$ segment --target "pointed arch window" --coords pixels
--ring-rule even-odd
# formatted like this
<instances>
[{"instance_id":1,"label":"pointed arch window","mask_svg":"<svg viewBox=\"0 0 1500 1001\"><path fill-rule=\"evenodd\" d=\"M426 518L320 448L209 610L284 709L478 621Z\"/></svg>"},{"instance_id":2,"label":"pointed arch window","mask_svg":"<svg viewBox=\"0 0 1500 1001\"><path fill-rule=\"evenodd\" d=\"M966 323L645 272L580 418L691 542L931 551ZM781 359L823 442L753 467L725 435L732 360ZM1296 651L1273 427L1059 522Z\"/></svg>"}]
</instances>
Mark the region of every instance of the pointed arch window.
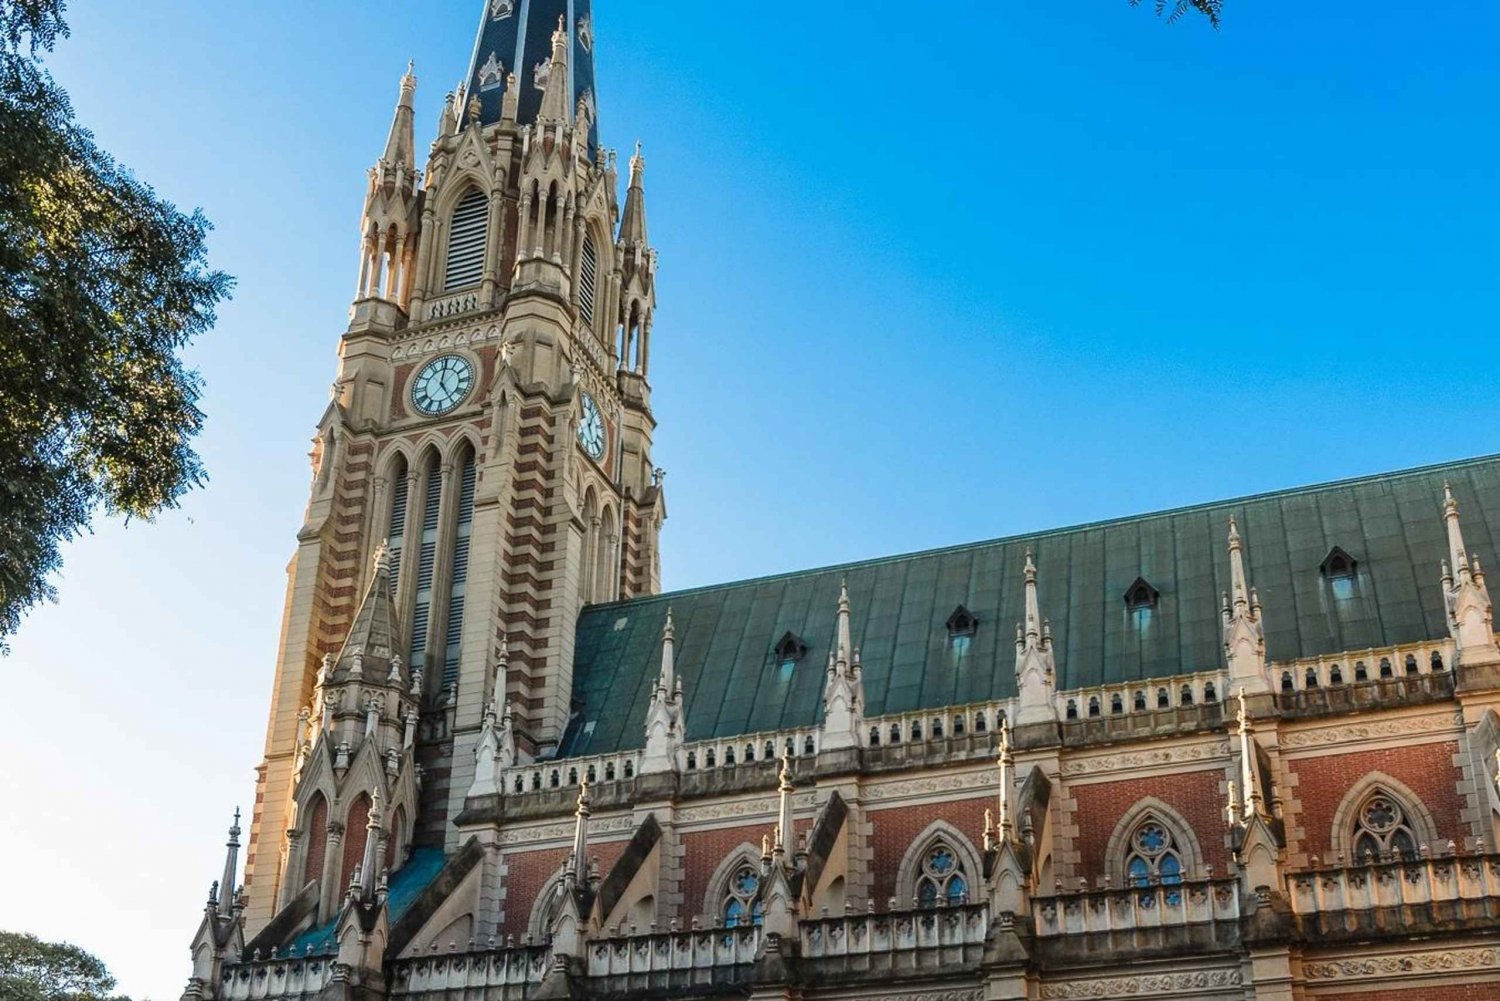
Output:
<instances>
[{"instance_id":1,"label":"pointed arch window","mask_svg":"<svg viewBox=\"0 0 1500 1001\"><path fill-rule=\"evenodd\" d=\"M469 190L460 200L454 210L450 225L444 283L444 291L458 290L478 284L483 274L488 218L488 204L484 193L476 187Z\"/></svg>"},{"instance_id":2,"label":"pointed arch window","mask_svg":"<svg viewBox=\"0 0 1500 1001\"><path fill-rule=\"evenodd\" d=\"M404 458L399 458L392 468L392 498L389 523L387 531L387 543L391 552L390 573L393 587L399 587L402 555L404 549L405 533L410 488L407 465Z\"/></svg>"},{"instance_id":3,"label":"pointed arch window","mask_svg":"<svg viewBox=\"0 0 1500 1001\"><path fill-rule=\"evenodd\" d=\"M424 486L413 614L409 663L414 670L425 670L430 616L436 563L442 484L442 475L438 459L434 454L429 460Z\"/></svg>"},{"instance_id":4,"label":"pointed arch window","mask_svg":"<svg viewBox=\"0 0 1500 1001\"><path fill-rule=\"evenodd\" d=\"M968 877L957 851L940 837L925 850L915 888L916 905L921 908L930 908L938 906L957 906L967 902L969 889Z\"/></svg>"},{"instance_id":5,"label":"pointed arch window","mask_svg":"<svg viewBox=\"0 0 1500 1001\"><path fill-rule=\"evenodd\" d=\"M458 509L451 564L443 677L443 687L450 691L458 682L469 558L477 472L473 452L466 452L459 481Z\"/></svg>"},{"instance_id":6,"label":"pointed arch window","mask_svg":"<svg viewBox=\"0 0 1500 1001\"><path fill-rule=\"evenodd\" d=\"M1356 861L1400 858L1410 860L1417 856L1418 839L1404 809L1396 798L1382 791L1377 791L1365 800L1355 818L1353 841Z\"/></svg>"},{"instance_id":7,"label":"pointed arch window","mask_svg":"<svg viewBox=\"0 0 1500 1001\"><path fill-rule=\"evenodd\" d=\"M595 321L595 307L597 291L598 261L598 251L591 232L585 234L581 250L578 291L578 305L581 317L591 329Z\"/></svg>"},{"instance_id":8,"label":"pointed arch window","mask_svg":"<svg viewBox=\"0 0 1500 1001\"><path fill-rule=\"evenodd\" d=\"M736 867L729 880L723 911L725 925L731 927L751 924L760 925L763 919L762 908L759 898L761 878L759 871L747 861Z\"/></svg>"},{"instance_id":9,"label":"pointed arch window","mask_svg":"<svg viewBox=\"0 0 1500 1001\"><path fill-rule=\"evenodd\" d=\"M1154 816L1147 816L1133 831L1128 843L1124 871L1130 885L1143 888L1159 884L1169 886L1180 885L1185 877L1182 851L1170 829ZM1181 899L1180 891L1168 891L1167 902L1176 905Z\"/></svg>"}]
</instances>

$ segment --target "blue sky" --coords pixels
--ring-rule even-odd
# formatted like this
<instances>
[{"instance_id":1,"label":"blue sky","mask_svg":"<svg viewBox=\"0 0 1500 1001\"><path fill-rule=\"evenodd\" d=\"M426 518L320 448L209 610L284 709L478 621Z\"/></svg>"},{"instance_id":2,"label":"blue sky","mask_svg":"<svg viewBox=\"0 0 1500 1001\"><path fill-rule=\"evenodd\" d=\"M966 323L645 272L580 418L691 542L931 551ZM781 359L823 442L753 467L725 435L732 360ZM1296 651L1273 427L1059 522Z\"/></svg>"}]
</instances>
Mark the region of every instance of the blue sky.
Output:
<instances>
[{"instance_id":1,"label":"blue sky","mask_svg":"<svg viewBox=\"0 0 1500 1001\"><path fill-rule=\"evenodd\" d=\"M653 358L659 463L669 471L664 577L672 588L1002 535L1500 450L1492 409L1500 290L1500 105L1500 8L1486 0L1442 0L1425 8L1343 0L1316 5L1230 0L1221 32L1191 18L1170 26L1120 0L1084 4L958 3L935 11L882 0L787 6L597 0L600 111L607 144L646 143L650 233L663 258ZM188 972L187 950L234 805L251 805L289 557L307 494L309 437L325 404L356 273L357 224L366 169L381 149L405 61L418 61L420 146L429 141L445 91L464 75L481 0L74 1L73 34L50 63L103 144L179 205L201 205L215 222L213 261L239 277L239 293L192 355L207 381L204 453L213 482L155 525L104 524L68 551L58 604L32 614L3 665L9 720L0 731L0 859L0 926L74 940L103 956L135 997L175 998Z\"/></svg>"}]
</instances>

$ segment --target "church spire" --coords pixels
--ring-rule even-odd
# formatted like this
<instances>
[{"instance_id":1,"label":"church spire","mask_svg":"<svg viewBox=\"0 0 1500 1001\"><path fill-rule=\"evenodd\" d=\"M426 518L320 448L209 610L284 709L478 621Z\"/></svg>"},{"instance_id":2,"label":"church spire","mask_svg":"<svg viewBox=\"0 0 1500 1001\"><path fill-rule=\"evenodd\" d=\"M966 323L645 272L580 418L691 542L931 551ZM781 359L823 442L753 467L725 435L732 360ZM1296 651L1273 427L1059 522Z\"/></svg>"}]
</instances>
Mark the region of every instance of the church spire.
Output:
<instances>
[{"instance_id":1,"label":"church spire","mask_svg":"<svg viewBox=\"0 0 1500 1001\"><path fill-rule=\"evenodd\" d=\"M1057 718L1053 698L1055 679L1055 667L1050 624L1041 617L1037 585L1038 573L1032 553L1028 548L1026 554L1024 572L1024 622L1017 624L1017 659L1016 674L1019 706L1016 723L1022 726L1037 723L1055 723Z\"/></svg>"},{"instance_id":2,"label":"church spire","mask_svg":"<svg viewBox=\"0 0 1500 1001\"><path fill-rule=\"evenodd\" d=\"M415 147L414 114L414 98L417 82L414 72L414 61L409 61L407 71L401 80L398 102L382 161L393 167L414 167Z\"/></svg>"},{"instance_id":3,"label":"church spire","mask_svg":"<svg viewBox=\"0 0 1500 1001\"><path fill-rule=\"evenodd\" d=\"M557 29L552 36L552 47L549 68L538 117L539 122L568 123L571 103L568 93L568 36L565 16L559 15Z\"/></svg>"},{"instance_id":4,"label":"church spire","mask_svg":"<svg viewBox=\"0 0 1500 1001\"><path fill-rule=\"evenodd\" d=\"M236 891L241 830L240 826L241 812L236 808L226 847L226 857L223 873L220 881L219 900L220 912L227 913L231 912L236 903Z\"/></svg>"},{"instance_id":5,"label":"church spire","mask_svg":"<svg viewBox=\"0 0 1500 1001\"><path fill-rule=\"evenodd\" d=\"M1227 666L1234 685L1254 695L1264 695L1271 691L1267 667L1264 629L1261 620L1261 605L1256 591L1249 586L1245 566L1243 543L1235 519L1230 516L1227 541L1230 563L1230 591L1224 594L1222 610L1224 646Z\"/></svg>"},{"instance_id":6,"label":"church spire","mask_svg":"<svg viewBox=\"0 0 1500 1001\"><path fill-rule=\"evenodd\" d=\"M641 143L637 143L635 151L630 160L630 176L619 236L621 244L628 248L634 246L645 247L647 243L644 185L643 181L645 164Z\"/></svg>"}]
</instances>

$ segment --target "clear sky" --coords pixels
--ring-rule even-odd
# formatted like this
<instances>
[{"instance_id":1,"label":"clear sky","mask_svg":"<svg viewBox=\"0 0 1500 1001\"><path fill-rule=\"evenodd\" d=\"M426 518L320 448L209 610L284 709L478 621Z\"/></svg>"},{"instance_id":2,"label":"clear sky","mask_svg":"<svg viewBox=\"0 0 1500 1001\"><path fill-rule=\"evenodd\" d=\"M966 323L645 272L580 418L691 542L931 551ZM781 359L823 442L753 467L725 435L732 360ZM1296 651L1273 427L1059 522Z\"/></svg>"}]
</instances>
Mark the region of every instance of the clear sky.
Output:
<instances>
[{"instance_id":1,"label":"clear sky","mask_svg":"<svg viewBox=\"0 0 1500 1001\"><path fill-rule=\"evenodd\" d=\"M1357 0L1305 3L1229 0L1221 32L1192 17L1170 26L1120 0L1076 4L970 1L938 6L871 0L787 4L596 0L601 122L607 144L646 143L650 233L663 258L653 360L659 463L669 471L664 578L673 588L979 539L1500 450L1494 410L1499 296L1500 8L1491 0L1441 0L1421 7ZM354 282L364 172L381 150L406 59L418 62L420 146L430 139L445 92L464 75L482 0L72 0L73 33L51 64L106 147L181 206L201 205L214 221L213 262L239 276L238 296L192 354L207 380L204 452L213 482L156 525L106 525L68 550L60 603L32 614L0 669L0 927L73 940L102 956L136 998L175 999L189 971L187 952L235 805L251 806L289 560L307 494L309 437L324 407Z\"/></svg>"}]
</instances>

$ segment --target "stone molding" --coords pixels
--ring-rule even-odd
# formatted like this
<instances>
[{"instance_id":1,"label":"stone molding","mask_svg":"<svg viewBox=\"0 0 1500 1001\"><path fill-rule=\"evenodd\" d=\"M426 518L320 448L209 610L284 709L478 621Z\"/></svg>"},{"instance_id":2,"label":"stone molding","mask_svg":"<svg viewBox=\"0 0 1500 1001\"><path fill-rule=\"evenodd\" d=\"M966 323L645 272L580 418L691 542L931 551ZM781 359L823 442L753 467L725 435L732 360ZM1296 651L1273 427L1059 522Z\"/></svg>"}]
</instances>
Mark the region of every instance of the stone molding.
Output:
<instances>
[{"instance_id":1,"label":"stone molding","mask_svg":"<svg viewBox=\"0 0 1500 1001\"><path fill-rule=\"evenodd\" d=\"M1043 985L1040 996L1045 1001L1071 1001L1075 999L1112 999L1126 997L1192 992L1198 994L1205 990L1226 989L1241 986L1242 972L1236 969L1157 974L1075 981Z\"/></svg>"},{"instance_id":2,"label":"stone molding","mask_svg":"<svg viewBox=\"0 0 1500 1001\"><path fill-rule=\"evenodd\" d=\"M775 817L778 807L778 800L768 797L737 801L730 801L695 807L682 807L677 810L676 816L678 824L687 824L706 821L758 816ZM815 809L819 806L816 791L793 795L794 809L798 811Z\"/></svg>"},{"instance_id":3,"label":"stone molding","mask_svg":"<svg viewBox=\"0 0 1500 1001\"><path fill-rule=\"evenodd\" d=\"M500 326L494 322L474 329L452 333L433 334L428 333L399 342L392 349L392 362L398 362L423 357L443 351L498 340L500 336Z\"/></svg>"},{"instance_id":4,"label":"stone molding","mask_svg":"<svg viewBox=\"0 0 1500 1001\"><path fill-rule=\"evenodd\" d=\"M1117 771L1138 770L1196 762L1211 762L1217 766L1230 758L1229 741L1221 740L1208 743L1198 743L1067 759L1062 762L1061 771L1065 777L1078 777Z\"/></svg>"},{"instance_id":5,"label":"stone molding","mask_svg":"<svg viewBox=\"0 0 1500 1001\"><path fill-rule=\"evenodd\" d=\"M551 841L571 842L576 829L576 821L570 821L540 826L502 830L499 836L499 843L504 846L529 845ZM589 835L633 832L636 825L633 816L626 814L620 816L593 820L589 824Z\"/></svg>"},{"instance_id":6,"label":"stone molding","mask_svg":"<svg viewBox=\"0 0 1500 1001\"><path fill-rule=\"evenodd\" d=\"M869 785L863 791L864 798L869 801L889 800L928 795L941 795L953 792L993 788L997 781L994 769L988 769L953 775L946 775Z\"/></svg>"},{"instance_id":7,"label":"stone molding","mask_svg":"<svg viewBox=\"0 0 1500 1001\"><path fill-rule=\"evenodd\" d=\"M1370 720L1320 728L1293 730L1282 735L1280 745L1283 750L1318 748L1336 749L1336 745L1427 735L1434 735L1456 739L1465 728L1461 710L1445 714Z\"/></svg>"},{"instance_id":8,"label":"stone molding","mask_svg":"<svg viewBox=\"0 0 1500 1001\"><path fill-rule=\"evenodd\" d=\"M1303 962L1303 973L1306 980L1325 982L1374 980L1396 976L1459 973L1500 968L1500 947L1484 947L1412 954L1406 954L1316 962Z\"/></svg>"}]
</instances>

